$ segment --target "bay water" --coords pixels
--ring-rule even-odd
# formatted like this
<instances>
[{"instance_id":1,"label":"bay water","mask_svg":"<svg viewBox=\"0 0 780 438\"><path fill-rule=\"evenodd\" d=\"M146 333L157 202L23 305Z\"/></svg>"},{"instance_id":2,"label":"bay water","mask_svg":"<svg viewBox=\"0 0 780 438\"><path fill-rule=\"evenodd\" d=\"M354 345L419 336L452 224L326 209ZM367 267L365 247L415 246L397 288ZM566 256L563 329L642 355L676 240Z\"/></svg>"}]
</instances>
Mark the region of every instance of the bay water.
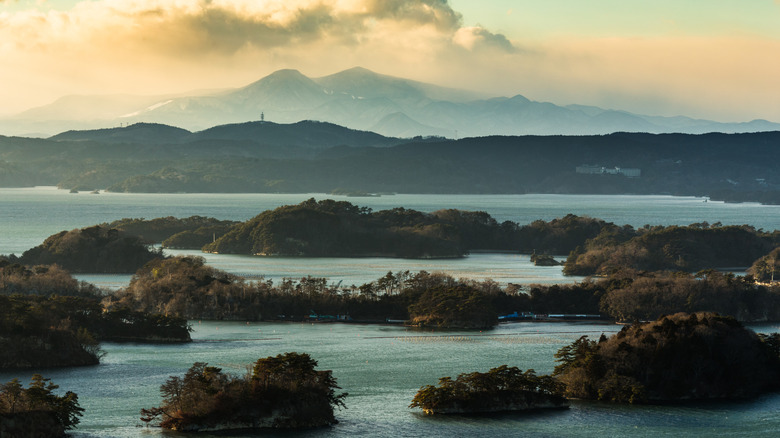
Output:
<instances>
[{"instance_id":1,"label":"bay water","mask_svg":"<svg viewBox=\"0 0 780 438\"><path fill-rule=\"evenodd\" d=\"M367 437L618 436L776 436L780 430L780 394L747 401L659 406L623 406L574 400L570 409L550 412L438 418L425 416L407 406L422 385L436 384L439 378L506 364L549 374L555 365L553 353L583 335L597 336L617 332L617 325L588 323L508 323L489 331L417 331L398 326L343 324L218 322L192 321L194 343L182 345L102 344L106 354L99 366L0 373L0 383L16 377L26 383L33 372L42 373L64 389L78 393L85 414L73 437L180 436L141 426L139 409L160 404L159 387L170 375L181 375L195 362L205 362L241 375L256 359L289 351L309 352L322 369L331 369L347 396L347 409L336 412L340 424L328 428L269 436L363 436ZM128 217L209 216L221 219L246 220L265 210L311 198L345 200L377 210L398 207L429 211L445 208L486 211L500 221L510 220L523 224L573 214L586 215L633 226L701 223L748 224L767 230L780 229L780 206L707 202L703 198L660 196L483 195L399 195L370 198L348 198L317 194L72 194L49 187L0 190L0 254L20 253L40 243L50 234ZM524 283L574 281L561 275L560 268L534 268L526 256L514 254L473 254L464 259L432 261L392 259L307 259L206 255L207 263L236 273L277 278L311 275L357 285L377 278L389 271L426 269L476 279L495 277L502 282ZM757 331L776 332L777 325L754 326ZM104 280L119 287L130 277Z\"/></svg>"},{"instance_id":2,"label":"bay water","mask_svg":"<svg viewBox=\"0 0 780 438\"><path fill-rule=\"evenodd\" d=\"M616 325L587 323L507 323L489 331L417 331L398 326L366 325L331 323L258 323L193 321L193 343L184 345L103 344L106 354L99 366L79 368L37 370L65 389L77 392L85 414L73 437L96 437L183 436L141 426L139 410L160 404L159 386L171 375L182 375L195 362L206 362L238 375L246 374L248 365L260 358L290 351L307 352L320 363L318 369L330 369L347 397L347 408L335 412L340 424L327 428L288 433L265 433L261 436L366 437L616 437L621 436L774 437L780 429L780 395L770 395L747 401L699 403L664 406L622 406L596 402L574 401L569 409L543 412L473 416L426 417L418 410L407 407L416 391L423 385L436 384L440 377L475 371L484 371L503 364L535 369L538 373L550 373L555 365L553 354L584 334L596 339L601 333L612 334L620 328ZM2 372L0 382L16 377L26 380L32 372ZM775 326L755 327L761 331L777 331ZM234 434L229 436L254 436L250 434Z\"/></svg>"}]
</instances>

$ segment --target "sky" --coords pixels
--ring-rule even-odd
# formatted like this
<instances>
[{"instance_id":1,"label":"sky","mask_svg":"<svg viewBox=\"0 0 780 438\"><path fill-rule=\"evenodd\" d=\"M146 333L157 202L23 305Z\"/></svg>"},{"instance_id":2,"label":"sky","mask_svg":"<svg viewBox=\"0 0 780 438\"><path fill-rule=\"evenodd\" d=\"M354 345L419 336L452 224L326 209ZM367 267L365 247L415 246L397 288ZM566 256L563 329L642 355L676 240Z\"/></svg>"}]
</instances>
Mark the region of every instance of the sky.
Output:
<instances>
[{"instance_id":1,"label":"sky","mask_svg":"<svg viewBox=\"0 0 780 438\"><path fill-rule=\"evenodd\" d=\"M565 104L593 105L651 115L684 115L721 121L780 120L780 0L260 0L0 0L0 116L51 103L59 97L77 94L103 95L114 94L154 95L242 87L282 68L294 68L313 78L360 66L380 73L500 96L522 95L534 100Z\"/></svg>"}]
</instances>

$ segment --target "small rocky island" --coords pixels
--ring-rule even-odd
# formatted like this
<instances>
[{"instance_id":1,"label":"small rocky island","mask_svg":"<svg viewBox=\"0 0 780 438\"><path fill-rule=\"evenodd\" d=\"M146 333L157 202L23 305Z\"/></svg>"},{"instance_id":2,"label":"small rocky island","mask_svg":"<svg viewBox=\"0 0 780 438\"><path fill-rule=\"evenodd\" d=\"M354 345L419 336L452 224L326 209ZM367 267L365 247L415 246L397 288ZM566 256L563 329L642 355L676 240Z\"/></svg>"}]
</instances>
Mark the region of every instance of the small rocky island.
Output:
<instances>
[{"instance_id":1,"label":"small rocky island","mask_svg":"<svg viewBox=\"0 0 780 438\"><path fill-rule=\"evenodd\" d=\"M438 387L428 385L420 388L409 407L419 407L427 414L472 414L543 409L559 409L569 407L569 402L563 395L563 386L549 375L537 376L532 368L524 372L516 367L503 365L484 373L476 372L460 374L454 381L449 377L440 378Z\"/></svg>"},{"instance_id":2,"label":"small rocky island","mask_svg":"<svg viewBox=\"0 0 780 438\"><path fill-rule=\"evenodd\" d=\"M159 420L161 428L184 432L201 432L252 431L267 429L295 429L319 427L337 424L332 408L344 406L343 399L347 394L336 394L337 384L330 370L319 371L315 369L318 363L307 354L292 352L257 360L250 376L238 377L223 373L221 369L204 363L195 363L183 377L172 376L160 388L164 400L161 406L142 410L142 420L148 424Z\"/></svg>"},{"instance_id":3,"label":"small rocky island","mask_svg":"<svg viewBox=\"0 0 780 438\"><path fill-rule=\"evenodd\" d=\"M534 252L530 257L530 261L536 266L559 266L563 264L554 259L551 255L543 254L537 254Z\"/></svg>"}]
</instances>

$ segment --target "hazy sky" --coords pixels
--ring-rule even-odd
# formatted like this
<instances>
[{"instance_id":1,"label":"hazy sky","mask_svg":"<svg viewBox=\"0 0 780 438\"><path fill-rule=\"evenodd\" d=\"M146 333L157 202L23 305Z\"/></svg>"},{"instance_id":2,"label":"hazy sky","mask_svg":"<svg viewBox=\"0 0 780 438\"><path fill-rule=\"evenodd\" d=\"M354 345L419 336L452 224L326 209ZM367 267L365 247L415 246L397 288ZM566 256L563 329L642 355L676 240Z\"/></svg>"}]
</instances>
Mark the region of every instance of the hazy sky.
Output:
<instances>
[{"instance_id":1,"label":"hazy sky","mask_svg":"<svg viewBox=\"0 0 780 438\"><path fill-rule=\"evenodd\" d=\"M762 118L780 122L780 0L268 0L0 0L0 114L8 114L48 103L68 94L154 94L244 86L280 68L294 68L311 77L326 75L358 65L381 73L506 96L521 94L531 99L562 104L579 103L659 115L683 114L723 121L739 121Z\"/></svg>"}]
</instances>

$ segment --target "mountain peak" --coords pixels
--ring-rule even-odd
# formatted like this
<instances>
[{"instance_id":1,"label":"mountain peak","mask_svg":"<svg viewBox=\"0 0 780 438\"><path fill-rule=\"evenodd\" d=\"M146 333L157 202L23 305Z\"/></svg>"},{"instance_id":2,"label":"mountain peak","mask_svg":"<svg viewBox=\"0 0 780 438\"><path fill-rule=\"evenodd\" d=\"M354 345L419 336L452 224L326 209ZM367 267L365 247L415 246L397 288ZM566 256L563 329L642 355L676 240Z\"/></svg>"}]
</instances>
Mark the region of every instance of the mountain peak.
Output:
<instances>
[{"instance_id":1,"label":"mountain peak","mask_svg":"<svg viewBox=\"0 0 780 438\"><path fill-rule=\"evenodd\" d=\"M249 108L260 111L272 108L285 111L311 107L324 103L326 96L322 87L296 69L284 69L275 72L231 94L231 98L236 102Z\"/></svg>"},{"instance_id":2,"label":"mountain peak","mask_svg":"<svg viewBox=\"0 0 780 438\"><path fill-rule=\"evenodd\" d=\"M356 66L342 71L341 73L344 74L351 74L372 75L378 75L376 72L360 66Z\"/></svg>"},{"instance_id":3,"label":"mountain peak","mask_svg":"<svg viewBox=\"0 0 780 438\"><path fill-rule=\"evenodd\" d=\"M295 78L306 77L299 70L295 69L281 69L276 71L275 71L264 78L264 79L275 78Z\"/></svg>"}]
</instances>

